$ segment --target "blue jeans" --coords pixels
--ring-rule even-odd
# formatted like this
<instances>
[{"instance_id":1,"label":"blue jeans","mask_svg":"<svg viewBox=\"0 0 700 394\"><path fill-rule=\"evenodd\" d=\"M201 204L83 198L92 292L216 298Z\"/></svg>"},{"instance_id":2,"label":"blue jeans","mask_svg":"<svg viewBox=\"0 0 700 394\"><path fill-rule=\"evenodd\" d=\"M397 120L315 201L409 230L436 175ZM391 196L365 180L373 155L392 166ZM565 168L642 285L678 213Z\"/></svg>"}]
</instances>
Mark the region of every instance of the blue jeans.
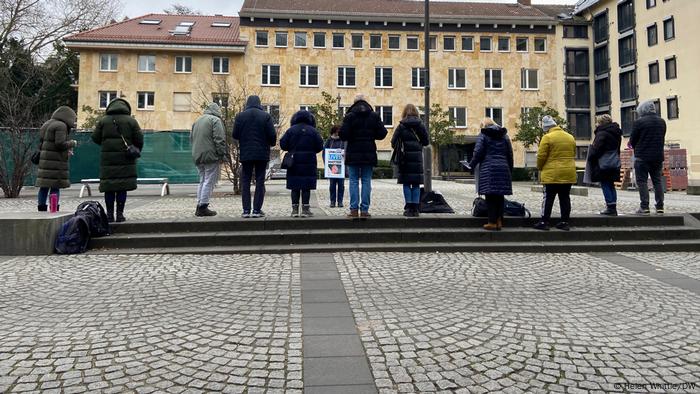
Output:
<instances>
[{"instance_id":1,"label":"blue jeans","mask_svg":"<svg viewBox=\"0 0 700 394\"><path fill-rule=\"evenodd\" d=\"M60 199L60 189L58 188L47 188L43 187L39 189L38 196L38 205L43 206L47 205L47 201L49 194L56 194Z\"/></svg>"},{"instance_id":2,"label":"blue jeans","mask_svg":"<svg viewBox=\"0 0 700 394\"><path fill-rule=\"evenodd\" d=\"M356 210L358 209L362 212L368 212L369 210L371 195L371 185L373 166L369 165L363 165L361 166L348 166L349 180L350 210ZM360 188L359 184L361 178L362 185L361 204L360 201Z\"/></svg>"},{"instance_id":3,"label":"blue jeans","mask_svg":"<svg viewBox=\"0 0 700 394\"><path fill-rule=\"evenodd\" d=\"M617 197L615 186L613 182L602 181L600 182L602 193L603 191L604 198L607 205L616 205Z\"/></svg>"},{"instance_id":4,"label":"blue jeans","mask_svg":"<svg viewBox=\"0 0 700 394\"><path fill-rule=\"evenodd\" d=\"M330 184L329 188L330 194L330 204L333 205L337 203L337 205L343 205L344 190L345 192L344 182L344 178L330 178Z\"/></svg>"},{"instance_id":5,"label":"blue jeans","mask_svg":"<svg viewBox=\"0 0 700 394\"><path fill-rule=\"evenodd\" d=\"M403 191L406 204L410 204L413 203L418 204L420 201L420 185L418 184L408 185L410 184L403 184Z\"/></svg>"}]
</instances>

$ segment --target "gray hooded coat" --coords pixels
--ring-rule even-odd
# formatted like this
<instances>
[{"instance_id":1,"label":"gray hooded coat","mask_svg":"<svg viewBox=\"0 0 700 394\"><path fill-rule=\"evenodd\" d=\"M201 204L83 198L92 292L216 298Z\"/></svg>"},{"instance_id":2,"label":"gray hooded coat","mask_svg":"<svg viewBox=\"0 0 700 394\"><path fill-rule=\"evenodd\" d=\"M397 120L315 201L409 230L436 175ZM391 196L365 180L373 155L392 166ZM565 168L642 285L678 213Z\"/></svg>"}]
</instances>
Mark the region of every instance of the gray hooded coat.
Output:
<instances>
[{"instance_id":1,"label":"gray hooded coat","mask_svg":"<svg viewBox=\"0 0 700 394\"><path fill-rule=\"evenodd\" d=\"M210 103L203 115L198 118L193 125L191 130L192 156L196 165L203 165L217 163L225 159L227 149L225 131L223 122L221 118L222 114L219 105L215 103Z\"/></svg>"},{"instance_id":2,"label":"gray hooded coat","mask_svg":"<svg viewBox=\"0 0 700 394\"><path fill-rule=\"evenodd\" d=\"M645 101L638 106L637 111L638 119L634 122L632 131L629 142L634 150L635 158L643 161L660 163L664 161L664 145L666 130L666 122L656 113L656 109L653 101Z\"/></svg>"}]
</instances>

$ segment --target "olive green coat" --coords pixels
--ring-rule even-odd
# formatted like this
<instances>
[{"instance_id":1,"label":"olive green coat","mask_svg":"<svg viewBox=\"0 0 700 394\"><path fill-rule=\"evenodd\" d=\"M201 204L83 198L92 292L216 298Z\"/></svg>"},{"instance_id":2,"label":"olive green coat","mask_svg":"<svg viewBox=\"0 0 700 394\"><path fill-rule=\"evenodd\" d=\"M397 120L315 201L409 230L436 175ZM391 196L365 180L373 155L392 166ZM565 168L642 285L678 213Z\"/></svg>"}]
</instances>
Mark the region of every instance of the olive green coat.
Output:
<instances>
[{"instance_id":1,"label":"olive green coat","mask_svg":"<svg viewBox=\"0 0 700 394\"><path fill-rule=\"evenodd\" d=\"M69 169L69 150L75 146L73 141L68 139L68 135L71 129L75 127L76 119L76 113L70 108L66 106L61 106L53 113L52 118L43 124L40 130L40 137L42 141L40 149L40 159L35 187L44 188L66 188L70 187Z\"/></svg>"},{"instance_id":2,"label":"olive green coat","mask_svg":"<svg viewBox=\"0 0 700 394\"><path fill-rule=\"evenodd\" d=\"M137 186L137 170L136 159L129 159L126 155L126 146L123 140L122 135L128 144L132 144L142 150L144 141L138 122L131 115L131 107L127 101L118 98L109 103L106 111L106 115L99 119L91 138L96 144L101 145L100 172L100 192L114 192L135 190Z\"/></svg>"}]
</instances>

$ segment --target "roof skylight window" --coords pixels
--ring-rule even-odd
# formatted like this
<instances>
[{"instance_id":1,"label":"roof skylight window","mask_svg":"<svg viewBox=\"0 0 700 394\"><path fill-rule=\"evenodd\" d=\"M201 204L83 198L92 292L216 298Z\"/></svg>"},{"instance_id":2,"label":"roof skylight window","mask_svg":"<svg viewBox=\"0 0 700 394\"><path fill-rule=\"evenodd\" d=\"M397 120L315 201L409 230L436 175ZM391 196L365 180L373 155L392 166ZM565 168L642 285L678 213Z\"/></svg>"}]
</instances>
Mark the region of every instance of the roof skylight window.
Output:
<instances>
[{"instance_id":1,"label":"roof skylight window","mask_svg":"<svg viewBox=\"0 0 700 394\"><path fill-rule=\"evenodd\" d=\"M227 22L214 22L210 25L213 27L231 27L231 23Z\"/></svg>"},{"instance_id":2,"label":"roof skylight window","mask_svg":"<svg viewBox=\"0 0 700 394\"><path fill-rule=\"evenodd\" d=\"M156 19L144 19L139 22L139 24L150 25L158 25L163 21Z\"/></svg>"}]
</instances>

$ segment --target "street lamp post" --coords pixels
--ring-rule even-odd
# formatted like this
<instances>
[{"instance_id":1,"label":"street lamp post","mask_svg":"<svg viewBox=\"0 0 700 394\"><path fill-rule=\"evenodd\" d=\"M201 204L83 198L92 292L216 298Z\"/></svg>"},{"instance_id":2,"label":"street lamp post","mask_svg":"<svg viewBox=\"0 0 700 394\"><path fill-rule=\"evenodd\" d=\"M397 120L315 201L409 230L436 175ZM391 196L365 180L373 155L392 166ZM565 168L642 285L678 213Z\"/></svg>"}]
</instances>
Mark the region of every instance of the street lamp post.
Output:
<instances>
[{"instance_id":1,"label":"street lamp post","mask_svg":"<svg viewBox=\"0 0 700 394\"><path fill-rule=\"evenodd\" d=\"M430 59L429 55L430 47L430 29L429 6L429 0L425 0L425 19L424 23L425 31L425 39L424 51L425 65L424 70L425 76L424 99L424 105L425 125L430 141L430 79ZM430 144L424 148L423 154L424 162L424 189L426 193L432 192L432 149Z\"/></svg>"},{"instance_id":2,"label":"street lamp post","mask_svg":"<svg viewBox=\"0 0 700 394\"><path fill-rule=\"evenodd\" d=\"M341 121L342 122L341 103L341 97L339 93L338 94L336 98L337 100L337 113L338 123L339 125Z\"/></svg>"}]
</instances>

